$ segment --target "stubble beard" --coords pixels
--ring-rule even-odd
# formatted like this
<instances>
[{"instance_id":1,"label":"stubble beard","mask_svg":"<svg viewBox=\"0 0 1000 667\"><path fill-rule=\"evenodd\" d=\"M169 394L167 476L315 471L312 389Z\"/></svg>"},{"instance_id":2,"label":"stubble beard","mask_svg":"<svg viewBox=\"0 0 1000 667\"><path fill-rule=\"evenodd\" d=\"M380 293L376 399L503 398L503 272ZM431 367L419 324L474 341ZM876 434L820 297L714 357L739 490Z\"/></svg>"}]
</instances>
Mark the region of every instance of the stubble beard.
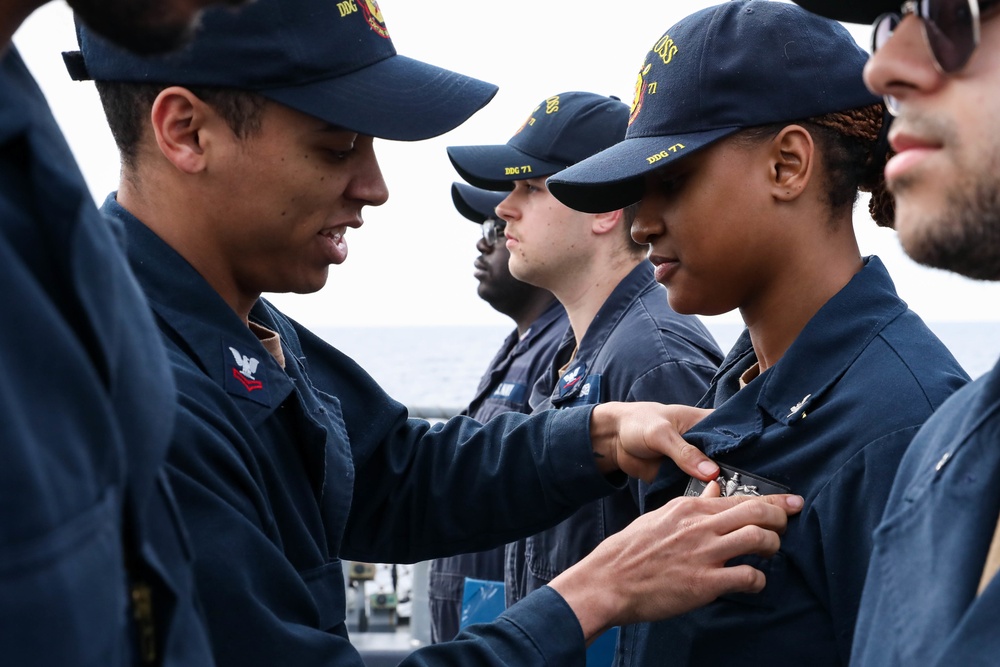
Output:
<instances>
[{"instance_id":1,"label":"stubble beard","mask_svg":"<svg viewBox=\"0 0 1000 667\"><path fill-rule=\"evenodd\" d=\"M956 174L970 174L971 178L960 182L947 196L944 209L936 214L931 213L923 214L922 219L896 225L903 248L910 257L919 263L930 267L948 270L976 280L995 281L1000 280L1000 180L1000 156L995 153L987 160L986 168L965 168L961 164L954 170ZM894 195L905 197L907 191L926 186L904 177L894 182L891 189Z\"/></svg>"}]
</instances>

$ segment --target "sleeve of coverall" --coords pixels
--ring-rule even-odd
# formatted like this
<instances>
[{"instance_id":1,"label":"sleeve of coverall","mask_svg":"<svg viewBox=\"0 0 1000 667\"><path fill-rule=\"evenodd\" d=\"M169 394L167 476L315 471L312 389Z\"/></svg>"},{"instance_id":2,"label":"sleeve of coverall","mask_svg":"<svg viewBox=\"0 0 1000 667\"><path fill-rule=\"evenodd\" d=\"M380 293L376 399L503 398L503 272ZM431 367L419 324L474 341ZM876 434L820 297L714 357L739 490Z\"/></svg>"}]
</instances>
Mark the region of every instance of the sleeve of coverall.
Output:
<instances>
[{"instance_id":1,"label":"sleeve of coverall","mask_svg":"<svg viewBox=\"0 0 1000 667\"><path fill-rule=\"evenodd\" d=\"M499 415L485 425L463 416L433 426L422 420L408 419L405 407L389 397L359 365L303 328L297 329L311 379L317 388L339 400L353 454L356 474L354 498L344 540L343 557L372 562L410 562L496 546L552 526L586 503L623 487L624 475L601 476L594 462L589 429L591 408L548 412L530 417L513 413Z\"/></svg>"}]
</instances>

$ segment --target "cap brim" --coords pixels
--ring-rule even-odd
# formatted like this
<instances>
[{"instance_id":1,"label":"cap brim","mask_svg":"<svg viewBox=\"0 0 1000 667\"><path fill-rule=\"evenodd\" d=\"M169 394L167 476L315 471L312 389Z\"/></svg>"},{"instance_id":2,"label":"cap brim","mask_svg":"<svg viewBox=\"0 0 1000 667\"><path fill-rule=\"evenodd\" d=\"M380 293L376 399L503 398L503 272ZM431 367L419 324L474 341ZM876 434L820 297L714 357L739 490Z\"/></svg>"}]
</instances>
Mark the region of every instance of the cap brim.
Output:
<instances>
[{"instance_id":1,"label":"cap brim","mask_svg":"<svg viewBox=\"0 0 1000 667\"><path fill-rule=\"evenodd\" d=\"M451 190L452 199L456 208L465 218L478 224L484 222L489 218L496 218L495 208L506 197L506 193L491 192L460 183L453 183Z\"/></svg>"},{"instance_id":2,"label":"cap brim","mask_svg":"<svg viewBox=\"0 0 1000 667\"><path fill-rule=\"evenodd\" d=\"M486 105L499 90L496 85L400 55L395 55L350 73L297 86L264 90L261 94L275 101L359 134L392 140L413 141L431 138L453 130Z\"/></svg>"},{"instance_id":3,"label":"cap brim","mask_svg":"<svg viewBox=\"0 0 1000 667\"><path fill-rule=\"evenodd\" d=\"M901 4L901 0L875 0L870 2L866 0L795 0L796 4L814 13L824 17L844 22L863 24L871 24L880 15L887 12L898 11Z\"/></svg>"},{"instance_id":4,"label":"cap brim","mask_svg":"<svg viewBox=\"0 0 1000 667\"><path fill-rule=\"evenodd\" d=\"M514 181L550 176L564 169L566 165L541 160L507 144L501 145L455 146L446 148L448 156L459 175L467 182L476 187L496 191L511 191Z\"/></svg>"},{"instance_id":5,"label":"cap brim","mask_svg":"<svg viewBox=\"0 0 1000 667\"><path fill-rule=\"evenodd\" d=\"M639 137L629 138L550 177L546 182L550 193L566 206L585 213L601 213L622 208L641 200L645 187L645 175L690 155L714 142L738 131L738 127L727 127L702 132L666 137Z\"/></svg>"}]
</instances>

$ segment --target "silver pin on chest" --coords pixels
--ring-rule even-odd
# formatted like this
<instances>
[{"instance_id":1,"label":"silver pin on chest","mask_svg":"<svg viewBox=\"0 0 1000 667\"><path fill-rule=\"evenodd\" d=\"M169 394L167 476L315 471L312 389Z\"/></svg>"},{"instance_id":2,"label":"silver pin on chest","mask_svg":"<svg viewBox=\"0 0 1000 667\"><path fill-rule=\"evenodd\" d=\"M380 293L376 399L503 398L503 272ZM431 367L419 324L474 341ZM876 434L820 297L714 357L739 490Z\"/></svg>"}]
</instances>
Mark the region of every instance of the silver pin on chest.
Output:
<instances>
[{"instance_id":1,"label":"silver pin on chest","mask_svg":"<svg viewBox=\"0 0 1000 667\"><path fill-rule=\"evenodd\" d=\"M798 403L792 406L789 410L788 417L791 417L805 406L811 397L811 394L807 394L806 396L801 399ZM805 417L805 413L801 416Z\"/></svg>"}]
</instances>

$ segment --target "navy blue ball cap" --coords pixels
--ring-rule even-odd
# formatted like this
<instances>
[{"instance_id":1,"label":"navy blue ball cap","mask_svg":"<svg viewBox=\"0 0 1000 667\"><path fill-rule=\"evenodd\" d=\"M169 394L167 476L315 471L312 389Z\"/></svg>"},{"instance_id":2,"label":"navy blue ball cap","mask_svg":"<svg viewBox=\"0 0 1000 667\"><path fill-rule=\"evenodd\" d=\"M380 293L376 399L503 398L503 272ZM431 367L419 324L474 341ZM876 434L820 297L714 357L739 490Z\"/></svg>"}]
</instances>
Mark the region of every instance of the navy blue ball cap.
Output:
<instances>
[{"instance_id":1,"label":"navy blue ball cap","mask_svg":"<svg viewBox=\"0 0 1000 667\"><path fill-rule=\"evenodd\" d=\"M571 91L549 97L534 108L525 121L505 145L455 146L447 148L448 156L461 177L474 186L490 190L511 190L514 181L549 176L621 141L625 135L629 109L619 98L587 92Z\"/></svg>"},{"instance_id":2,"label":"navy blue ball cap","mask_svg":"<svg viewBox=\"0 0 1000 667\"><path fill-rule=\"evenodd\" d=\"M78 22L77 29L80 51L63 54L74 79L221 87L250 91L335 125L365 135L394 140L418 140L437 136L457 127L492 99L497 86L397 54L379 7L374 0L256 0L240 10L218 7L206 10L190 44L178 51L162 56L138 56L114 45Z\"/></svg>"},{"instance_id":3,"label":"navy blue ball cap","mask_svg":"<svg viewBox=\"0 0 1000 667\"><path fill-rule=\"evenodd\" d=\"M452 184L451 191L453 202L456 208L465 218L478 224L482 223L489 219L494 219L498 217L495 212L496 206L505 199L507 193L485 190L457 182Z\"/></svg>"},{"instance_id":4,"label":"navy blue ball cap","mask_svg":"<svg viewBox=\"0 0 1000 667\"><path fill-rule=\"evenodd\" d=\"M844 22L867 24L873 23L875 19L883 13L899 11L903 0L795 0L797 4L808 10L825 17Z\"/></svg>"},{"instance_id":5,"label":"navy blue ball cap","mask_svg":"<svg viewBox=\"0 0 1000 667\"><path fill-rule=\"evenodd\" d=\"M841 24L810 13L793 4L766 0L735 0L691 14L669 29L651 48L638 74L626 140L547 179L548 190L565 205L584 212L596 213L618 209L642 199L646 174L693 153L744 128L801 120L878 103L880 99L867 90L861 76L868 55Z\"/></svg>"}]
</instances>

